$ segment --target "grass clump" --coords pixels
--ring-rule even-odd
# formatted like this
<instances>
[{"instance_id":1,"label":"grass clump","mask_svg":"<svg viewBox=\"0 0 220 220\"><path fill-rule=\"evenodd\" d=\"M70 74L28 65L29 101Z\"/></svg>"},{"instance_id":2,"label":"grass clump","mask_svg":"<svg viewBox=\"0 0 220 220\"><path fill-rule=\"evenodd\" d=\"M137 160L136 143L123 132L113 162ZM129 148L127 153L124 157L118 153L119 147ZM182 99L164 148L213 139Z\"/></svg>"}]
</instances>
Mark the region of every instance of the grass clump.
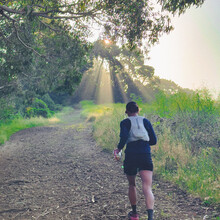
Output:
<instances>
[{"instance_id":1,"label":"grass clump","mask_svg":"<svg viewBox=\"0 0 220 220\"><path fill-rule=\"evenodd\" d=\"M195 195L200 197L206 204L217 204L220 202L219 191L220 164L217 159L220 155L219 149L212 147L199 149L201 150L195 154L190 148L190 145L180 141L178 143L175 139L171 134L170 130L161 132L158 136L158 144L152 148L152 152L154 161L155 172L167 180L179 185L183 189Z\"/></svg>"},{"instance_id":2,"label":"grass clump","mask_svg":"<svg viewBox=\"0 0 220 220\"><path fill-rule=\"evenodd\" d=\"M21 130L33 127L49 125L49 124L53 124L57 123L62 122L62 121L64 117L72 112L73 112L73 108L69 107L64 107L62 110L62 111L55 113L53 117L47 118L41 117L34 117L28 118L18 117L6 123L1 123L0 126L0 144L2 144L9 139L11 135Z\"/></svg>"},{"instance_id":3,"label":"grass clump","mask_svg":"<svg viewBox=\"0 0 220 220\"><path fill-rule=\"evenodd\" d=\"M11 121L10 123L6 124L1 124L0 127L0 144L2 144L9 139L10 136L15 133L21 130L32 127L41 126L51 123L56 123L58 120L56 117L47 119L42 117L37 117L39 118L30 118L26 119L22 118L18 118Z\"/></svg>"},{"instance_id":4,"label":"grass clump","mask_svg":"<svg viewBox=\"0 0 220 220\"><path fill-rule=\"evenodd\" d=\"M193 156L191 161L186 166L181 169L179 169L177 174L173 180L183 188L187 188L192 194L199 195L203 200L205 204L219 203L220 199L219 188L220 188L219 184L220 180L220 168L219 163L215 164L215 157L214 152L217 150L213 148L209 148L211 149L203 149L201 154L197 157Z\"/></svg>"}]
</instances>

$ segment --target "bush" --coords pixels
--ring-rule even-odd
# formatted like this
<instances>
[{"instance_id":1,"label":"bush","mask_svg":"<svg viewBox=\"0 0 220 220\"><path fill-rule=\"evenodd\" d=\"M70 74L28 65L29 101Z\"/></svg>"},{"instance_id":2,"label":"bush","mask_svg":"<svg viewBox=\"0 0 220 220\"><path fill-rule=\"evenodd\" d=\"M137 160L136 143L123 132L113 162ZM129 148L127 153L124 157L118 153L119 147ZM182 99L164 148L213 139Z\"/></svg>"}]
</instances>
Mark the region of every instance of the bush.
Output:
<instances>
[{"instance_id":1,"label":"bush","mask_svg":"<svg viewBox=\"0 0 220 220\"><path fill-rule=\"evenodd\" d=\"M54 102L49 95L50 94L46 94L42 96L42 101L44 101L50 110L51 110L55 111L56 109L55 103Z\"/></svg>"},{"instance_id":2,"label":"bush","mask_svg":"<svg viewBox=\"0 0 220 220\"><path fill-rule=\"evenodd\" d=\"M27 107L26 109L27 115L28 117L32 117L41 116L47 118L51 117L51 116L54 112L49 109L47 105L43 100L36 98L35 98L31 106Z\"/></svg>"},{"instance_id":3,"label":"bush","mask_svg":"<svg viewBox=\"0 0 220 220\"><path fill-rule=\"evenodd\" d=\"M58 111L62 109L61 105L57 104L55 104L55 103L51 98L49 94L48 93L44 95L43 95L42 99L47 105L50 110L54 111Z\"/></svg>"}]
</instances>

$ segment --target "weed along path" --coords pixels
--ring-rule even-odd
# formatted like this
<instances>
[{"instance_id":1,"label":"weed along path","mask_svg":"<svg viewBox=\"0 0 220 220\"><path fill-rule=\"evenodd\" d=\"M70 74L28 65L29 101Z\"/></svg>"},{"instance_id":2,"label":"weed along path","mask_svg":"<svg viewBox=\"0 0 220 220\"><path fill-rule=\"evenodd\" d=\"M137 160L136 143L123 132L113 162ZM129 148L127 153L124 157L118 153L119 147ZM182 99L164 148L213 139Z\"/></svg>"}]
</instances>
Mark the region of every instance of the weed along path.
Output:
<instances>
[{"instance_id":1,"label":"weed along path","mask_svg":"<svg viewBox=\"0 0 220 220\"><path fill-rule=\"evenodd\" d=\"M80 112L76 111L65 117L64 123L45 127L39 127L23 130L13 135L10 140L0 147L0 219L19 219L23 220L36 219L68 219L75 220L79 219L86 220L94 219L107 220L127 219L127 214L130 209L127 194L127 181L123 173L120 163L115 162L110 154L102 151L96 144L92 136L92 128L90 124L83 121L80 117ZM208 208L201 206L199 199L195 199L168 183L159 181L155 178L153 187L156 201L155 206L155 219L173 219L177 220L196 219L212 219L214 211ZM137 187L139 195L138 211L139 211L142 219L146 219L144 202L144 198L140 195L141 188L140 179L138 176L137 181Z\"/></svg>"}]
</instances>

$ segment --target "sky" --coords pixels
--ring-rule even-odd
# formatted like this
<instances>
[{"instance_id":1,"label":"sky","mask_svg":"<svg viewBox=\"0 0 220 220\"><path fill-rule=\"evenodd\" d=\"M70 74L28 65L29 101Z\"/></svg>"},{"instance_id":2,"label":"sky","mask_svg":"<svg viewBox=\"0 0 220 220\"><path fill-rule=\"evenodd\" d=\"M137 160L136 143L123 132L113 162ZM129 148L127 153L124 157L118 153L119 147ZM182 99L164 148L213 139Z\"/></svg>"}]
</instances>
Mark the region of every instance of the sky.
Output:
<instances>
[{"instance_id":1,"label":"sky","mask_svg":"<svg viewBox=\"0 0 220 220\"><path fill-rule=\"evenodd\" d=\"M155 69L155 74L161 78L172 80L183 88L198 89L205 87L207 87L216 98L218 93L220 93L220 12L220 0L206 0L202 6L198 8L194 7L188 10L181 16L176 15L172 20L173 25L175 29L170 34L161 36L159 44L152 47L149 54L150 60L146 61L146 65L152 65Z\"/></svg>"}]
</instances>

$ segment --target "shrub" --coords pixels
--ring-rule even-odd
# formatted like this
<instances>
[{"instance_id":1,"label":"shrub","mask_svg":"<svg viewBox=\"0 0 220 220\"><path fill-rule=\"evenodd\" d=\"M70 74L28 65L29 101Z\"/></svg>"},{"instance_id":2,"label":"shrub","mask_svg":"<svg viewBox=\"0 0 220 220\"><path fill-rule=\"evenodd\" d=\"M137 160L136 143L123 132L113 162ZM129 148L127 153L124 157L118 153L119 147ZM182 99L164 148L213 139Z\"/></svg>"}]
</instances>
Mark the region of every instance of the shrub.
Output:
<instances>
[{"instance_id":1,"label":"shrub","mask_svg":"<svg viewBox=\"0 0 220 220\"><path fill-rule=\"evenodd\" d=\"M47 105L43 100L36 98L35 98L31 106L27 107L26 109L27 115L28 117L32 117L41 116L46 118L51 117L51 115L55 112L50 111Z\"/></svg>"},{"instance_id":2,"label":"shrub","mask_svg":"<svg viewBox=\"0 0 220 220\"><path fill-rule=\"evenodd\" d=\"M44 95L43 95L41 99L45 102L50 110L55 111L60 111L62 108L63 107L59 104L55 104L55 103L51 98L49 94L48 93Z\"/></svg>"},{"instance_id":3,"label":"shrub","mask_svg":"<svg viewBox=\"0 0 220 220\"><path fill-rule=\"evenodd\" d=\"M49 95L50 94L46 94L42 96L42 101L44 101L47 105L49 109L55 111L56 110L56 106L54 102Z\"/></svg>"}]
</instances>

